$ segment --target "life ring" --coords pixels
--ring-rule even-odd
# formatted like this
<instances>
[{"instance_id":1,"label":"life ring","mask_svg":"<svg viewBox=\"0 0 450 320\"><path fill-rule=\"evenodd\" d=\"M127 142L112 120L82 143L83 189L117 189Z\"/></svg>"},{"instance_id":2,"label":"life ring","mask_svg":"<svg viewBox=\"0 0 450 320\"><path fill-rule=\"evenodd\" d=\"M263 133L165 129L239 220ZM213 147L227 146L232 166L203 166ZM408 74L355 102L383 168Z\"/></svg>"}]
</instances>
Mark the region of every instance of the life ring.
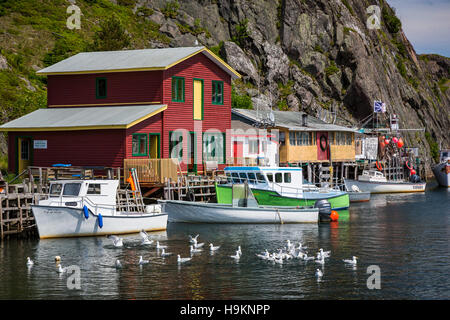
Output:
<instances>
[{"instance_id":1,"label":"life ring","mask_svg":"<svg viewBox=\"0 0 450 320\"><path fill-rule=\"evenodd\" d=\"M405 163L405 164L408 169L411 170L413 169L413 166L409 167L408 162L407 160Z\"/></svg>"},{"instance_id":2,"label":"life ring","mask_svg":"<svg viewBox=\"0 0 450 320\"><path fill-rule=\"evenodd\" d=\"M327 137L324 135L323 134L320 138L320 148L322 151L326 151L327 149L328 144Z\"/></svg>"},{"instance_id":3,"label":"life ring","mask_svg":"<svg viewBox=\"0 0 450 320\"><path fill-rule=\"evenodd\" d=\"M377 161L376 162L376 166L379 171L382 171L383 169L382 164Z\"/></svg>"}]
</instances>

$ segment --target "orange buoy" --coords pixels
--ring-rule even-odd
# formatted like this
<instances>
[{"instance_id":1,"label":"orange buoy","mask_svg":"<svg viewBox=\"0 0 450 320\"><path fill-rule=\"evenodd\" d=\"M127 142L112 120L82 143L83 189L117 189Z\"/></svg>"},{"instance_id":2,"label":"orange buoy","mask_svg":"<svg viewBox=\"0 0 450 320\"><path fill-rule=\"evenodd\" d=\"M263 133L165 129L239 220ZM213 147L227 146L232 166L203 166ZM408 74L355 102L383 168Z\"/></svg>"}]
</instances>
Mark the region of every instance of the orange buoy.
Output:
<instances>
[{"instance_id":1,"label":"orange buoy","mask_svg":"<svg viewBox=\"0 0 450 320\"><path fill-rule=\"evenodd\" d=\"M413 169L410 170L410 175L415 175L416 173L417 172Z\"/></svg>"},{"instance_id":2,"label":"orange buoy","mask_svg":"<svg viewBox=\"0 0 450 320\"><path fill-rule=\"evenodd\" d=\"M398 148L402 148L404 144L403 139L401 138L399 138L397 144Z\"/></svg>"},{"instance_id":3,"label":"orange buoy","mask_svg":"<svg viewBox=\"0 0 450 320\"><path fill-rule=\"evenodd\" d=\"M339 215L337 211L333 210L332 210L330 215L330 219L333 221L338 221L339 217Z\"/></svg>"}]
</instances>

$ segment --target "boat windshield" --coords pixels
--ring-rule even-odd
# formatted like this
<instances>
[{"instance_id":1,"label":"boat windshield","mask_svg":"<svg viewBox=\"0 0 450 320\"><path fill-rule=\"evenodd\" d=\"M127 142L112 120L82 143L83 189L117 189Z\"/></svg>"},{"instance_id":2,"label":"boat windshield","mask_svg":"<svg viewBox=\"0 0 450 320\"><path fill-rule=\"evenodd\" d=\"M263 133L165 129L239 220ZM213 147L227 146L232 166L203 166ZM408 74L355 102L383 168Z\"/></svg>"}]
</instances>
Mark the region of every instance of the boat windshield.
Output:
<instances>
[{"instance_id":1,"label":"boat windshield","mask_svg":"<svg viewBox=\"0 0 450 320\"><path fill-rule=\"evenodd\" d=\"M265 176L261 173L257 172L256 174L257 182L260 183L266 183L266 181Z\"/></svg>"},{"instance_id":2,"label":"boat windshield","mask_svg":"<svg viewBox=\"0 0 450 320\"><path fill-rule=\"evenodd\" d=\"M51 184L50 189L50 197L59 197L61 194L62 188L62 184L58 184L60 183L56 184Z\"/></svg>"},{"instance_id":3,"label":"boat windshield","mask_svg":"<svg viewBox=\"0 0 450 320\"><path fill-rule=\"evenodd\" d=\"M63 196L78 196L81 188L81 183L67 183L64 185Z\"/></svg>"},{"instance_id":4,"label":"boat windshield","mask_svg":"<svg viewBox=\"0 0 450 320\"><path fill-rule=\"evenodd\" d=\"M249 183L254 184L256 184L256 177L255 173L251 172L248 173Z\"/></svg>"}]
</instances>

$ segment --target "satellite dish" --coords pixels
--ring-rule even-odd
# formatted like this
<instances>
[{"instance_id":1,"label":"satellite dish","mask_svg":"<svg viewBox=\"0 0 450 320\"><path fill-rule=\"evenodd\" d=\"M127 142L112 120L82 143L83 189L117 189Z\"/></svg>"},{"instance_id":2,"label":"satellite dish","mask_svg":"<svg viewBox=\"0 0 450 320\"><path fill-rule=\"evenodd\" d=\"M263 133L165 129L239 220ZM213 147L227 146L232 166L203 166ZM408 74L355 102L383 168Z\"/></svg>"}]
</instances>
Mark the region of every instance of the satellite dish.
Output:
<instances>
[{"instance_id":1,"label":"satellite dish","mask_svg":"<svg viewBox=\"0 0 450 320\"><path fill-rule=\"evenodd\" d=\"M269 115L269 118L271 122L274 122L275 120L274 113L271 111Z\"/></svg>"}]
</instances>

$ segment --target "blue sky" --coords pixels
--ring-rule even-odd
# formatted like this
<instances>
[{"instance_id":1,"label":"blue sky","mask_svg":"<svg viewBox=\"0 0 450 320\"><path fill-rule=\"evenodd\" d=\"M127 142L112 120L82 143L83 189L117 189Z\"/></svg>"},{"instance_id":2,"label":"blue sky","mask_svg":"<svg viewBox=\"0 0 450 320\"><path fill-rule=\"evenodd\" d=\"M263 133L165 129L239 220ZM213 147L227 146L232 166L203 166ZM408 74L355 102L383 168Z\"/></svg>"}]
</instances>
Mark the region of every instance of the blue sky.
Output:
<instances>
[{"instance_id":1,"label":"blue sky","mask_svg":"<svg viewBox=\"0 0 450 320\"><path fill-rule=\"evenodd\" d=\"M387 0L391 7L396 9L397 16L401 19L403 29L407 37L414 47L418 54L427 53L434 53L450 57L450 0Z\"/></svg>"}]
</instances>

